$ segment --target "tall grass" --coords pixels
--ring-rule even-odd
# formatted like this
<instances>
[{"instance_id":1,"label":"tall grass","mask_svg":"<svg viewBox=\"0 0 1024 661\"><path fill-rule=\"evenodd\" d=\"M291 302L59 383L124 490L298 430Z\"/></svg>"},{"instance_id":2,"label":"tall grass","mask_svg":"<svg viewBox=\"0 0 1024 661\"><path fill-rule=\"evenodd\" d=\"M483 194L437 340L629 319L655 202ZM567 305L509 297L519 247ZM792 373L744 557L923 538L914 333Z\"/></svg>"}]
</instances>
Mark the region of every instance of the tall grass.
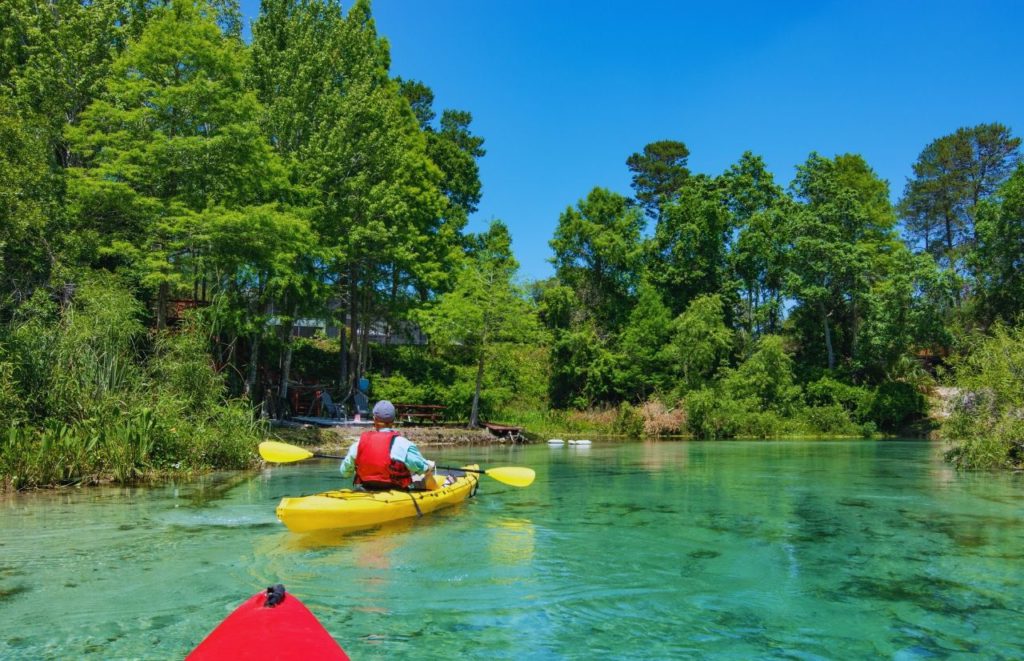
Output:
<instances>
[{"instance_id":1,"label":"tall grass","mask_svg":"<svg viewBox=\"0 0 1024 661\"><path fill-rule=\"evenodd\" d=\"M9 406L10 415L0 422L0 486L8 488L113 481L127 484L161 472L247 467L254 464L256 446L266 432L246 402L225 400L225 383L213 368L208 349L208 338L198 320L182 329L150 337L140 320L144 311L135 297L112 276L92 276L81 279L71 305L61 309L43 295L21 309L21 314L9 328L0 330L0 404Z\"/></svg>"}]
</instances>

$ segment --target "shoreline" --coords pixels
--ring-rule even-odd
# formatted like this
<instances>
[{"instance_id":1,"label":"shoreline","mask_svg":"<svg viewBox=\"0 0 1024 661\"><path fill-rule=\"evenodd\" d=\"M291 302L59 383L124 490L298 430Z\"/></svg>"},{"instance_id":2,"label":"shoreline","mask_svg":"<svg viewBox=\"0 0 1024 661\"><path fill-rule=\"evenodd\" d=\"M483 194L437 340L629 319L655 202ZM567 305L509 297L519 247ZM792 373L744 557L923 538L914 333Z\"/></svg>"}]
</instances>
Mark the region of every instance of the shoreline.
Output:
<instances>
[{"instance_id":1,"label":"shoreline","mask_svg":"<svg viewBox=\"0 0 1024 661\"><path fill-rule=\"evenodd\" d=\"M294 444L316 453L342 455L367 427L320 427L308 424L271 427L266 438ZM515 444L536 445L545 442L535 436L527 440L514 443L507 438L500 438L486 430L447 426L412 426L396 428L404 435L419 446L425 448ZM19 489L11 488L9 484L0 484L0 495L120 484L124 486L149 486L176 479L192 479L204 474L224 469L212 468L205 470L174 471L151 469L129 484L120 483L111 475L92 475L78 481L40 485ZM911 439L926 442L940 442L944 440L933 435L915 436L893 435L876 435L870 438L845 435L802 435L782 435L769 439L749 437L739 437L720 440L733 441L768 441L773 440L796 441L867 440L876 441ZM631 442L643 440L703 442L690 435L672 435L652 436L647 439L633 439L621 434L594 432L593 436L608 440ZM238 470L258 470L270 464L257 458L250 467Z\"/></svg>"}]
</instances>

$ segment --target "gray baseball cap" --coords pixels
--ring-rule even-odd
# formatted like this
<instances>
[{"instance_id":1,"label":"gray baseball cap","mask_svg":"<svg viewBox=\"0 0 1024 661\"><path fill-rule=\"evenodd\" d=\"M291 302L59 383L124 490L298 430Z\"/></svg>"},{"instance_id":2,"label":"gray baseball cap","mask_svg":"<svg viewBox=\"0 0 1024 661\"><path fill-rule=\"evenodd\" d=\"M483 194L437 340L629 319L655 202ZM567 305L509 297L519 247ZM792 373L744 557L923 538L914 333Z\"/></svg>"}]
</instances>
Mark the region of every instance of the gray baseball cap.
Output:
<instances>
[{"instance_id":1,"label":"gray baseball cap","mask_svg":"<svg viewBox=\"0 0 1024 661\"><path fill-rule=\"evenodd\" d=\"M381 400L373 407L373 417L382 421L394 421L396 413L394 405L389 401L385 400Z\"/></svg>"}]
</instances>

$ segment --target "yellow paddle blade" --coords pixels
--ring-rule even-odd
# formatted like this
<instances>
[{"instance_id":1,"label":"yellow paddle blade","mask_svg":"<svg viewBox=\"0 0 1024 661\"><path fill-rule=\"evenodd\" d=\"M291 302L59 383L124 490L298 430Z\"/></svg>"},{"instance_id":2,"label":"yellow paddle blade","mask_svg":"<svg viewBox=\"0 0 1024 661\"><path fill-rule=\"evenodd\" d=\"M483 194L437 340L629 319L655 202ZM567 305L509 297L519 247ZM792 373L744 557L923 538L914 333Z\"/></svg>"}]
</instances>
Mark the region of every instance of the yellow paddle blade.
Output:
<instances>
[{"instance_id":1,"label":"yellow paddle blade","mask_svg":"<svg viewBox=\"0 0 1024 661\"><path fill-rule=\"evenodd\" d=\"M484 471L486 475L506 484L518 487L526 487L533 483L535 476L535 470L523 467L498 467L488 469Z\"/></svg>"},{"instance_id":2,"label":"yellow paddle blade","mask_svg":"<svg viewBox=\"0 0 1024 661\"><path fill-rule=\"evenodd\" d=\"M265 441L259 444L259 453L265 460L275 463L288 463L298 461L312 457L313 453L306 450L300 447L276 441Z\"/></svg>"}]
</instances>

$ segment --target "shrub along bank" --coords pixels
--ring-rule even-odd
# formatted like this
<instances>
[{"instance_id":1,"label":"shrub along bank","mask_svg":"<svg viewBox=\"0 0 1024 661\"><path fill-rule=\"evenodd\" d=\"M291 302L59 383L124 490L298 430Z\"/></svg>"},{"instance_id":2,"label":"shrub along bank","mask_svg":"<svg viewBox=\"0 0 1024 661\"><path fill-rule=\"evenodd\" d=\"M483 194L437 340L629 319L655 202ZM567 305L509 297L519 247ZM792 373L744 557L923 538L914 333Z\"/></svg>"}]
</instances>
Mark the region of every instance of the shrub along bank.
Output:
<instances>
[{"instance_id":1,"label":"shrub along bank","mask_svg":"<svg viewBox=\"0 0 1024 661\"><path fill-rule=\"evenodd\" d=\"M962 468L992 469L997 468L1024 468L1024 327L1011 328L999 323L990 334L974 337L973 346L957 364L955 385L959 394L952 403L952 409L942 428L943 436L954 443L946 457Z\"/></svg>"},{"instance_id":2,"label":"shrub along bank","mask_svg":"<svg viewBox=\"0 0 1024 661\"><path fill-rule=\"evenodd\" d=\"M46 485L114 481L125 483L159 472L248 467L256 461L255 448L264 432L243 400L225 399L224 377L211 364L206 335L198 319L173 332L150 334L142 323L143 311L136 297L113 276L94 274L80 280L73 297L63 302L50 299L42 289L11 323L0 330L0 409L5 413L0 426L0 483L6 489Z\"/></svg>"}]
</instances>

